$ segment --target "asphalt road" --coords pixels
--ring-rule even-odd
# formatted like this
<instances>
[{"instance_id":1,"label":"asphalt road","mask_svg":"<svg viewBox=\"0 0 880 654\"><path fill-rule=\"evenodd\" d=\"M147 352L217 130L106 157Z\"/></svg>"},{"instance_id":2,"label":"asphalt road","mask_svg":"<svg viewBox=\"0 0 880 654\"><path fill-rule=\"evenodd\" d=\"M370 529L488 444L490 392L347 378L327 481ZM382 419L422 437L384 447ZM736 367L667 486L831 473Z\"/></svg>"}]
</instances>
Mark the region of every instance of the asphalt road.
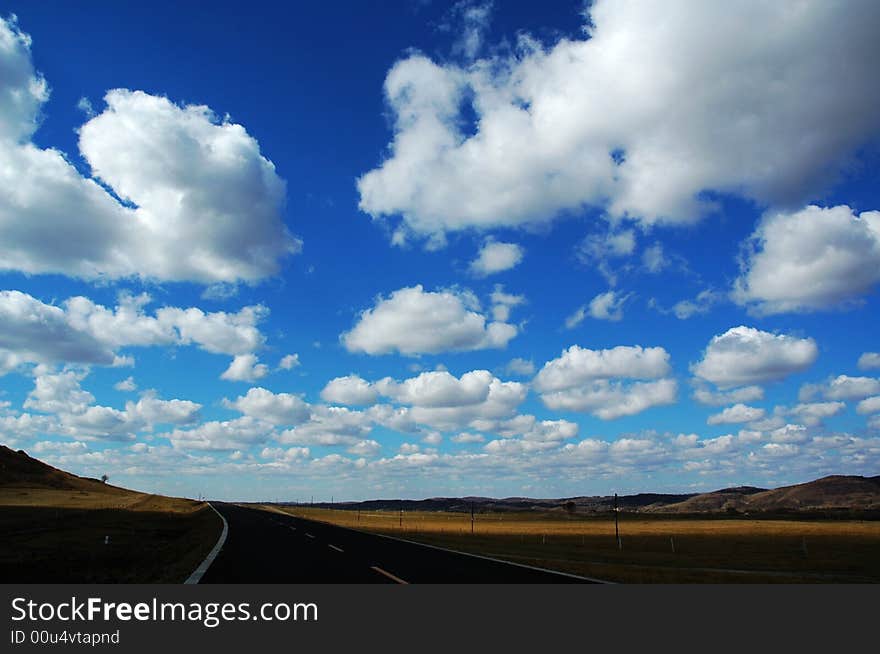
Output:
<instances>
[{"instance_id":1,"label":"asphalt road","mask_svg":"<svg viewBox=\"0 0 880 654\"><path fill-rule=\"evenodd\" d=\"M227 504L213 503L214 507L226 518L229 528L228 536L222 550L202 578L200 583L587 583L587 580L436 549L290 516Z\"/></svg>"}]
</instances>

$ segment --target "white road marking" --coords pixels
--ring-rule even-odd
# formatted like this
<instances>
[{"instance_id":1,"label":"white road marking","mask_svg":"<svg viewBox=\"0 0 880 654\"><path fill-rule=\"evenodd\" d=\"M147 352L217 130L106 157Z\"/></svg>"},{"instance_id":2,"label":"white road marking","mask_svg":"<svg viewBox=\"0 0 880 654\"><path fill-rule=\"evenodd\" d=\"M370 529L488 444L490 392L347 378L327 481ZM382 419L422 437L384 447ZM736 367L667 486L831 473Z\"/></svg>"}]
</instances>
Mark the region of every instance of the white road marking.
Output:
<instances>
[{"instance_id":1,"label":"white road marking","mask_svg":"<svg viewBox=\"0 0 880 654\"><path fill-rule=\"evenodd\" d=\"M341 553L344 553L344 550L332 544L328 544L328 547L337 551Z\"/></svg>"},{"instance_id":2,"label":"white road marking","mask_svg":"<svg viewBox=\"0 0 880 654\"><path fill-rule=\"evenodd\" d=\"M306 536L314 540L315 536L309 533L306 533Z\"/></svg>"},{"instance_id":3,"label":"white road marking","mask_svg":"<svg viewBox=\"0 0 880 654\"><path fill-rule=\"evenodd\" d=\"M405 581L398 577L388 572L377 566L371 566L371 569L381 574L399 584L408 585L409 582Z\"/></svg>"},{"instance_id":4,"label":"white road marking","mask_svg":"<svg viewBox=\"0 0 880 654\"><path fill-rule=\"evenodd\" d=\"M220 537L214 547L193 573L186 579L185 584L198 584L203 576L207 571L221 550L224 544L228 534L228 525L226 519L209 503L210 508L221 518L223 526Z\"/></svg>"}]
</instances>

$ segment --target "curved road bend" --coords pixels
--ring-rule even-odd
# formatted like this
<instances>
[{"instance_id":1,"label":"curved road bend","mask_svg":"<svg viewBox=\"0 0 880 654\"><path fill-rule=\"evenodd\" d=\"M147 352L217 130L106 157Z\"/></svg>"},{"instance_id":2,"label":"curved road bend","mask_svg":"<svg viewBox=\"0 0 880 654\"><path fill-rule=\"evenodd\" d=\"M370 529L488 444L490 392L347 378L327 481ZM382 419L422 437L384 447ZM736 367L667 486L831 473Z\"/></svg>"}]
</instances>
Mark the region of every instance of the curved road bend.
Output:
<instances>
[{"instance_id":1,"label":"curved road bend","mask_svg":"<svg viewBox=\"0 0 880 654\"><path fill-rule=\"evenodd\" d=\"M212 503L227 520L229 527L228 537L222 550L203 577L200 583L576 583L588 580L536 570L399 541L300 518L228 504Z\"/></svg>"}]
</instances>

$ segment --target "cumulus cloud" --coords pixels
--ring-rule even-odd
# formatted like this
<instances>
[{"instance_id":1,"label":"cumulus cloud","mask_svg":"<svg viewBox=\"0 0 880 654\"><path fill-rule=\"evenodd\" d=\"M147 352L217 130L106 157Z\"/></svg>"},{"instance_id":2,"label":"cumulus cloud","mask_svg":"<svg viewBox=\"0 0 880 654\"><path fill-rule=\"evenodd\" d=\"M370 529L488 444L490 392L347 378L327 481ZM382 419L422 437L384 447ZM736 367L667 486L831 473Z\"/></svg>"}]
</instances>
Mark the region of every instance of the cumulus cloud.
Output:
<instances>
[{"instance_id":1,"label":"cumulus cloud","mask_svg":"<svg viewBox=\"0 0 880 654\"><path fill-rule=\"evenodd\" d=\"M781 379L811 366L818 356L818 347L812 338L802 338L781 334L775 334L744 326L739 326L730 329L723 334L713 337L703 354L703 358L691 368L697 377L711 382L724 389L742 385L759 383Z\"/></svg>"},{"instance_id":2,"label":"cumulus cloud","mask_svg":"<svg viewBox=\"0 0 880 654\"><path fill-rule=\"evenodd\" d=\"M483 277L514 268L523 260L524 250L521 246L514 243L507 243L488 240L479 251L477 258L470 263L469 270L476 276Z\"/></svg>"},{"instance_id":3,"label":"cumulus cloud","mask_svg":"<svg viewBox=\"0 0 880 654\"><path fill-rule=\"evenodd\" d=\"M335 378L328 383L321 392L321 398L327 402L346 405L371 405L377 400L379 393L371 384L357 375L350 375Z\"/></svg>"},{"instance_id":4,"label":"cumulus cloud","mask_svg":"<svg viewBox=\"0 0 880 654\"><path fill-rule=\"evenodd\" d=\"M817 1L792 6L772 3L640 3L599 0L585 12L585 37L563 38L548 47L523 34L512 52L462 66L434 61L416 52L397 62L387 74L383 91L395 125L387 159L358 179L361 209L374 217L400 215L407 230L425 236L472 228L485 229L546 221L561 213L589 205L603 207L613 219L629 215L645 224L694 222L712 205L700 195L704 191L734 192L767 205L804 202L830 181L844 159L878 132L880 117L871 108L880 104L880 89L873 83L878 46L873 36L880 21L880 9L868 0L847 6Z\"/></svg>"},{"instance_id":5,"label":"cumulus cloud","mask_svg":"<svg viewBox=\"0 0 880 654\"><path fill-rule=\"evenodd\" d=\"M870 211L857 215L846 205L829 208L810 206L794 213L777 212L766 215L748 242L749 250L742 265L742 274L735 282L732 297L737 303L751 307L756 313L766 314L839 308L857 301L880 281L880 211Z\"/></svg>"},{"instance_id":6,"label":"cumulus cloud","mask_svg":"<svg viewBox=\"0 0 880 654\"><path fill-rule=\"evenodd\" d=\"M309 419L311 412L310 406L298 395L286 393L274 393L262 387L255 387L248 390L246 394L233 400L224 399L223 405L228 408L236 410L247 416L268 422L274 425L295 425L303 423Z\"/></svg>"},{"instance_id":7,"label":"cumulus cloud","mask_svg":"<svg viewBox=\"0 0 880 654\"><path fill-rule=\"evenodd\" d=\"M207 313L197 308L160 307L150 316L143 309L152 299L146 294L137 295L121 294L118 306L111 308L96 304L88 298L80 296L69 298L61 306L49 305L27 294L17 291L0 291L0 321L5 326L0 332L0 375L24 363L49 364L63 363L113 366L131 364L132 360L116 353L120 348L181 345L195 345L208 352L235 355L249 355L263 346L265 339L257 325L268 315L268 310L261 305L245 307L236 313L219 312Z\"/></svg>"},{"instance_id":8,"label":"cumulus cloud","mask_svg":"<svg viewBox=\"0 0 880 654\"><path fill-rule=\"evenodd\" d=\"M857 364L859 368L863 370L880 369L880 353L872 352L865 352L860 357Z\"/></svg>"},{"instance_id":9,"label":"cumulus cloud","mask_svg":"<svg viewBox=\"0 0 880 654\"><path fill-rule=\"evenodd\" d=\"M291 370L301 365L298 354L287 354L280 360L279 365L279 369L286 370Z\"/></svg>"},{"instance_id":10,"label":"cumulus cloud","mask_svg":"<svg viewBox=\"0 0 880 654\"><path fill-rule=\"evenodd\" d=\"M83 177L59 150L39 148L31 141L41 108L49 97L47 82L33 69L29 39L14 22L0 19L0 62L5 88L0 94L0 269L36 274L57 273L87 279L138 277L165 281L254 282L278 272L281 259L299 249L299 241L290 234L282 220L286 185L243 126L216 117L208 107L197 105L180 106L163 97L117 88L105 94L106 108L79 128L79 148L94 177Z\"/></svg>"},{"instance_id":11,"label":"cumulus cloud","mask_svg":"<svg viewBox=\"0 0 880 654\"><path fill-rule=\"evenodd\" d=\"M741 403L762 400L764 399L764 389L760 386L753 385L734 389L727 391L713 391L703 387L696 388L693 394L694 399L704 405L719 406L735 403Z\"/></svg>"},{"instance_id":12,"label":"cumulus cloud","mask_svg":"<svg viewBox=\"0 0 880 654\"><path fill-rule=\"evenodd\" d=\"M34 370L34 387L24 400L23 408L47 414L40 426L42 433L73 436L84 439L99 438L123 440L132 440L136 433L151 432L156 424L186 425L198 421L202 405L186 400L163 400L153 390L144 392L137 402L127 401L124 410L94 404L95 398L91 393L81 387L81 382L88 376L88 371L69 369L57 371L45 366L37 366ZM27 413L18 417L22 431L26 432L28 426Z\"/></svg>"},{"instance_id":13,"label":"cumulus cloud","mask_svg":"<svg viewBox=\"0 0 880 654\"><path fill-rule=\"evenodd\" d=\"M268 366L258 362L258 357L254 354L248 354L236 355L226 370L221 374L220 378L229 381L240 381L253 382L266 376L269 372Z\"/></svg>"},{"instance_id":14,"label":"cumulus cloud","mask_svg":"<svg viewBox=\"0 0 880 654\"><path fill-rule=\"evenodd\" d=\"M565 324L566 329L572 329L581 323L588 315L597 320L620 321L623 317L623 306L632 294L623 295L612 290L597 295L586 305L582 306L566 319Z\"/></svg>"},{"instance_id":15,"label":"cumulus cloud","mask_svg":"<svg viewBox=\"0 0 880 654\"><path fill-rule=\"evenodd\" d=\"M669 354L661 347L620 346L607 350L590 350L574 345L564 351L561 356L546 363L533 381L533 386L541 395L542 402L549 408L589 412L604 420L637 414L651 407L675 403L677 396L677 382L665 376L670 374Z\"/></svg>"},{"instance_id":16,"label":"cumulus cloud","mask_svg":"<svg viewBox=\"0 0 880 654\"><path fill-rule=\"evenodd\" d=\"M584 237L575 250L575 255L582 264L595 267L611 286L616 286L618 277L619 265L611 263L616 259L621 259L633 253L636 246L636 238L634 230L609 228L608 231L591 233Z\"/></svg>"},{"instance_id":17,"label":"cumulus cloud","mask_svg":"<svg viewBox=\"0 0 880 654\"><path fill-rule=\"evenodd\" d=\"M834 416L845 410L846 406L843 402L835 401L837 402L823 402L801 403L787 409L783 407L777 411L781 415L795 418L799 422L807 426L817 426L826 418Z\"/></svg>"},{"instance_id":18,"label":"cumulus cloud","mask_svg":"<svg viewBox=\"0 0 880 654\"><path fill-rule=\"evenodd\" d=\"M112 365L115 358L112 344L102 340L102 336L72 326L69 314L62 308L46 304L27 294L16 291L0 291L0 323L3 327L0 331L0 373L6 372L23 363L35 363L48 364L64 362L84 364Z\"/></svg>"},{"instance_id":19,"label":"cumulus cloud","mask_svg":"<svg viewBox=\"0 0 880 654\"><path fill-rule=\"evenodd\" d=\"M334 446L343 445L351 447L363 441L372 430L373 426L371 417L363 412L351 410L343 407L314 406L308 421L291 429L286 430L278 435L278 441L285 444L289 444L313 446L321 445L326 446Z\"/></svg>"},{"instance_id":20,"label":"cumulus cloud","mask_svg":"<svg viewBox=\"0 0 880 654\"><path fill-rule=\"evenodd\" d=\"M693 300L688 299L679 301L672 308L672 312L679 320L687 320L695 315L708 313L715 304L720 301L721 297L719 293L710 289L702 290Z\"/></svg>"},{"instance_id":21,"label":"cumulus cloud","mask_svg":"<svg viewBox=\"0 0 880 654\"><path fill-rule=\"evenodd\" d=\"M119 391L126 392L131 392L137 390L137 385L133 377L129 376L129 377L114 384L114 389Z\"/></svg>"},{"instance_id":22,"label":"cumulus cloud","mask_svg":"<svg viewBox=\"0 0 880 654\"><path fill-rule=\"evenodd\" d=\"M534 375L535 371L535 366L533 361L522 358L514 358L507 363L504 369L508 374L526 376Z\"/></svg>"},{"instance_id":23,"label":"cumulus cloud","mask_svg":"<svg viewBox=\"0 0 880 654\"><path fill-rule=\"evenodd\" d=\"M255 445L264 443L269 439L273 429L271 423L248 416L243 416L234 420L205 422L191 429L186 430L176 429L167 435L174 448L184 450L231 451L250 448Z\"/></svg>"},{"instance_id":24,"label":"cumulus cloud","mask_svg":"<svg viewBox=\"0 0 880 654\"><path fill-rule=\"evenodd\" d=\"M857 413L861 415L867 414L880 413L880 395L876 395L865 399L859 402L856 408Z\"/></svg>"},{"instance_id":25,"label":"cumulus cloud","mask_svg":"<svg viewBox=\"0 0 880 654\"><path fill-rule=\"evenodd\" d=\"M469 444L485 442L485 437L479 434L469 433L465 431L454 436L450 440L453 442L460 444Z\"/></svg>"},{"instance_id":26,"label":"cumulus cloud","mask_svg":"<svg viewBox=\"0 0 880 654\"><path fill-rule=\"evenodd\" d=\"M119 348L182 345L195 345L208 352L234 355L238 359L231 367L230 375L249 373L249 377L263 376L269 370L262 364L257 364L253 351L262 347L266 340L257 325L267 316L268 310L261 305L245 307L236 313L219 312L207 313L197 308L161 307L151 316L143 310L151 300L147 294L137 295L121 294L117 308L107 308L81 296L69 298L61 306L49 305L27 294L17 291L0 291L0 322L4 323L0 335L0 375L24 364L89 364L111 366L132 365L133 359L117 354Z\"/></svg>"},{"instance_id":27,"label":"cumulus cloud","mask_svg":"<svg viewBox=\"0 0 880 654\"><path fill-rule=\"evenodd\" d=\"M752 407L739 403L726 408L719 413L711 416L707 419L707 424L711 425L726 424L732 424L750 422L763 418L765 414L765 410L761 408Z\"/></svg>"},{"instance_id":28,"label":"cumulus cloud","mask_svg":"<svg viewBox=\"0 0 880 654\"><path fill-rule=\"evenodd\" d=\"M378 297L374 307L361 312L357 324L349 331L341 335L342 342L349 351L378 355L396 351L405 355L451 351L466 351L493 348L504 348L517 333L517 327L504 321L487 322L487 317L479 311L479 304L471 293L449 290L433 292L425 291L421 285L398 289L387 298Z\"/></svg>"},{"instance_id":29,"label":"cumulus cloud","mask_svg":"<svg viewBox=\"0 0 880 654\"><path fill-rule=\"evenodd\" d=\"M574 345L563 351L561 356L546 363L535 378L534 385L538 391L545 392L568 389L593 380L616 378L651 379L668 375L671 371L668 352L661 347L621 346L603 350L593 350Z\"/></svg>"},{"instance_id":30,"label":"cumulus cloud","mask_svg":"<svg viewBox=\"0 0 880 654\"><path fill-rule=\"evenodd\" d=\"M856 377L845 375L829 378L825 383L812 384L805 384L800 388L798 398L802 401L808 401L818 396L822 396L827 399L834 400L855 400L864 398L870 395L880 394L880 379L868 377Z\"/></svg>"}]
</instances>

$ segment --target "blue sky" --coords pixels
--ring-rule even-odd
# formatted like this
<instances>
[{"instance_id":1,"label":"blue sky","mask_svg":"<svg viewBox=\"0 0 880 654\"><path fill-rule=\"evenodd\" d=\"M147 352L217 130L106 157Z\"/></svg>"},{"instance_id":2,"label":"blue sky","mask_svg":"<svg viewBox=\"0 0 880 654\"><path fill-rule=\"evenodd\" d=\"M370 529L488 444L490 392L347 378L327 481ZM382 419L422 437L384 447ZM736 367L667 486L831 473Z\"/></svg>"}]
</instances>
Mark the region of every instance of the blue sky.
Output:
<instances>
[{"instance_id":1,"label":"blue sky","mask_svg":"<svg viewBox=\"0 0 880 654\"><path fill-rule=\"evenodd\" d=\"M541 3L413 2L332 5L92 3L88 11L63 2L8 4L0 12L0 439L63 468L144 490L230 499L353 499L471 494L553 496L618 492L709 490L735 484L774 486L832 474L877 474L880 449L880 344L877 339L880 238L876 39L880 11L868 1L843 9L823 3L718 5L559 1Z\"/></svg>"}]
</instances>

